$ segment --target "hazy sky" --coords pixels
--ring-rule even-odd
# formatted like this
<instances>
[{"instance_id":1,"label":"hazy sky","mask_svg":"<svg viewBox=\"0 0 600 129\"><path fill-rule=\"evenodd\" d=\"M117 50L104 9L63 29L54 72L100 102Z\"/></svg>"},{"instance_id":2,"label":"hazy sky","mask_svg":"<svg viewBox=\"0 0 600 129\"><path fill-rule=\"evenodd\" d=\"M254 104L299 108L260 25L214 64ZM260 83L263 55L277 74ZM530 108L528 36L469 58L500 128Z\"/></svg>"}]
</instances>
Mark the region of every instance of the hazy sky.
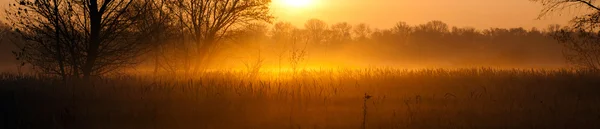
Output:
<instances>
[{"instance_id":1,"label":"hazy sky","mask_svg":"<svg viewBox=\"0 0 600 129\"><path fill-rule=\"evenodd\" d=\"M397 22L402 21L406 22L411 25L420 24L433 20L441 20L453 26L465 27L466 26L480 28L500 27L504 28L509 27L522 27L529 28L533 27L544 28L550 24L566 24L569 19L580 11L566 11L561 15L555 14L536 21L536 19L541 9L541 4L531 2L528 0L315 0L307 7L292 7L282 4L278 4L279 0L275 0L272 6L274 15L281 21L288 21L298 26L302 26L305 21L312 18L315 18L323 20L330 24L344 21L352 24L363 23L367 23L376 28L389 28ZM0 0L0 8L6 8L9 2L14 0Z\"/></svg>"},{"instance_id":2,"label":"hazy sky","mask_svg":"<svg viewBox=\"0 0 600 129\"><path fill-rule=\"evenodd\" d=\"M579 11L571 10L564 11L563 16L556 14L537 20L536 19L542 7L540 3L535 3L528 0L313 0L316 4L309 8L290 8L280 4L274 4L275 8L274 13L281 20L288 21L300 26L308 19L315 18L323 20L331 24L337 22L345 21L354 24L363 22L378 28L386 28L390 27L400 20L412 25L424 23L433 20L440 20L454 26L464 27L466 26L479 28L502 27L522 27L529 28L533 27L544 28L551 24L565 24Z\"/></svg>"}]
</instances>

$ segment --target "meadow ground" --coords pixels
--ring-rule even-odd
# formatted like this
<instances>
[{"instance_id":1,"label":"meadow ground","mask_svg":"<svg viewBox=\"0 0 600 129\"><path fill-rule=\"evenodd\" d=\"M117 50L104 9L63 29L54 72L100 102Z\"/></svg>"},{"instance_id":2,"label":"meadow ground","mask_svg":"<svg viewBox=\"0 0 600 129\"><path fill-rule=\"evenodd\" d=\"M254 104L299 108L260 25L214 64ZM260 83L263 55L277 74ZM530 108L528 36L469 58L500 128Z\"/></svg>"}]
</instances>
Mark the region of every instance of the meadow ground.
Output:
<instances>
[{"instance_id":1,"label":"meadow ground","mask_svg":"<svg viewBox=\"0 0 600 129\"><path fill-rule=\"evenodd\" d=\"M415 70L381 69L372 68L356 70L321 70L301 71L294 74L262 73L250 75L244 72L224 71L212 71L191 78L187 78L170 75L123 75L94 80L90 83L70 81L65 85L54 79L39 77L4 74L0 79L0 126L6 129L14 128L121 129L310 129L440 129L448 128L509 129L527 128L552 129L600 128L600 73L596 72L569 70L530 70L466 69L431 69ZM365 94L373 97L365 99Z\"/></svg>"}]
</instances>

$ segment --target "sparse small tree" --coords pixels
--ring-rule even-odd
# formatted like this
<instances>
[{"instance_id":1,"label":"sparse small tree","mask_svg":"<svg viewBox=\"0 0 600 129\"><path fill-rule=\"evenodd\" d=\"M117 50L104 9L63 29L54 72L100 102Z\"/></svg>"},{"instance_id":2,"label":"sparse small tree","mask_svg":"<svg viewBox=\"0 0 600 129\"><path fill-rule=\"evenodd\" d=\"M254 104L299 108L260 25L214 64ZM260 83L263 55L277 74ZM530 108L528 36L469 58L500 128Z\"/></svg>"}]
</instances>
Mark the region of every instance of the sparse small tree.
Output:
<instances>
[{"instance_id":1,"label":"sparse small tree","mask_svg":"<svg viewBox=\"0 0 600 129\"><path fill-rule=\"evenodd\" d=\"M232 43L228 44L231 47L240 48L242 49L236 49L241 53L245 53L244 60L242 60L247 72L249 79L256 79L259 75L265 59L263 55L262 56L262 51L264 47L263 43L268 40L267 34L268 30L268 26L263 23L253 23L246 26L235 31L235 33L231 39Z\"/></svg>"},{"instance_id":2,"label":"sparse small tree","mask_svg":"<svg viewBox=\"0 0 600 129\"><path fill-rule=\"evenodd\" d=\"M291 47L289 53L289 63L294 75L297 73L299 68L301 64L306 58L308 54L307 48L309 40L305 39L307 37L304 32L302 34L301 30L295 29L292 34L291 43Z\"/></svg>"},{"instance_id":3,"label":"sparse small tree","mask_svg":"<svg viewBox=\"0 0 600 129\"><path fill-rule=\"evenodd\" d=\"M271 30L271 37L277 47L276 51L278 55L278 64L279 72L281 75L282 62L286 53L290 47L294 47L290 45L293 37L294 32L298 29L291 24L292 23L286 22L278 22L274 24L272 29Z\"/></svg>"}]
</instances>

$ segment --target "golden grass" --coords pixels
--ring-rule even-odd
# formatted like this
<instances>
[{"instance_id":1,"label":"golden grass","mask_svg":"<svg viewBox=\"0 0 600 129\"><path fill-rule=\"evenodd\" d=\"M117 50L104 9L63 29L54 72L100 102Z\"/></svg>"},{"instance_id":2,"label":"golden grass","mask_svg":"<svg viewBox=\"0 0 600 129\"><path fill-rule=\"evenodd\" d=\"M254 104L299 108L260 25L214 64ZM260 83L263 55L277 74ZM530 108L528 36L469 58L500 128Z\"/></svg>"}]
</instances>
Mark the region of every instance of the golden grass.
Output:
<instances>
[{"instance_id":1,"label":"golden grass","mask_svg":"<svg viewBox=\"0 0 600 129\"><path fill-rule=\"evenodd\" d=\"M2 94L2 103L9 106L2 108L6 115L4 125L14 127L49 128L163 128L167 129L182 128L258 128L262 129L333 128L360 128L363 121L363 105L367 106L366 128L372 129L423 128L600 128L600 87L600 74L596 72L571 70L525 70L521 69L503 70L482 68L478 69L434 69L408 70L385 68L371 68L367 69L307 70L283 73L262 72L252 78L242 71L213 71L190 77L184 77L173 75L126 75L98 79L90 83L72 81L65 85L51 79L44 79L37 77L19 77L5 74L0 81ZM366 93L372 97L365 102L363 98ZM13 123L6 118L15 118Z\"/></svg>"}]
</instances>

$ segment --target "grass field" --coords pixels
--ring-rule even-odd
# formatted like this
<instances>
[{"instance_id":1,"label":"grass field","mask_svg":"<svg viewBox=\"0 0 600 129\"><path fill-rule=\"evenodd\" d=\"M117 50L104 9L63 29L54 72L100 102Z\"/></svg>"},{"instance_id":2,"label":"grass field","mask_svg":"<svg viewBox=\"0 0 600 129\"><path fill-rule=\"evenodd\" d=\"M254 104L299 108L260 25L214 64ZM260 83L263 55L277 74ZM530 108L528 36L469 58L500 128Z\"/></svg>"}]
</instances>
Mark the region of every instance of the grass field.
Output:
<instances>
[{"instance_id":1,"label":"grass field","mask_svg":"<svg viewBox=\"0 0 600 129\"><path fill-rule=\"evenodd\" d=\"M438 129L446 128L477 129L553 129L600 128L600 73L587 71L518 69L510 70L488 69L436 69L408 70L371 68L354 70L315 70L284 74L266 72L250 75L243 72L225 71L213 71L191 78L187 78L170 75L123 75L95 80L91 83L73 81L63 84L57 80L41 77L5 75L0 78L1 126L7 129L13 128L102 129L309 129ZM365 94L373 97L366 99Z\"/></svg>"}]
</instances>

